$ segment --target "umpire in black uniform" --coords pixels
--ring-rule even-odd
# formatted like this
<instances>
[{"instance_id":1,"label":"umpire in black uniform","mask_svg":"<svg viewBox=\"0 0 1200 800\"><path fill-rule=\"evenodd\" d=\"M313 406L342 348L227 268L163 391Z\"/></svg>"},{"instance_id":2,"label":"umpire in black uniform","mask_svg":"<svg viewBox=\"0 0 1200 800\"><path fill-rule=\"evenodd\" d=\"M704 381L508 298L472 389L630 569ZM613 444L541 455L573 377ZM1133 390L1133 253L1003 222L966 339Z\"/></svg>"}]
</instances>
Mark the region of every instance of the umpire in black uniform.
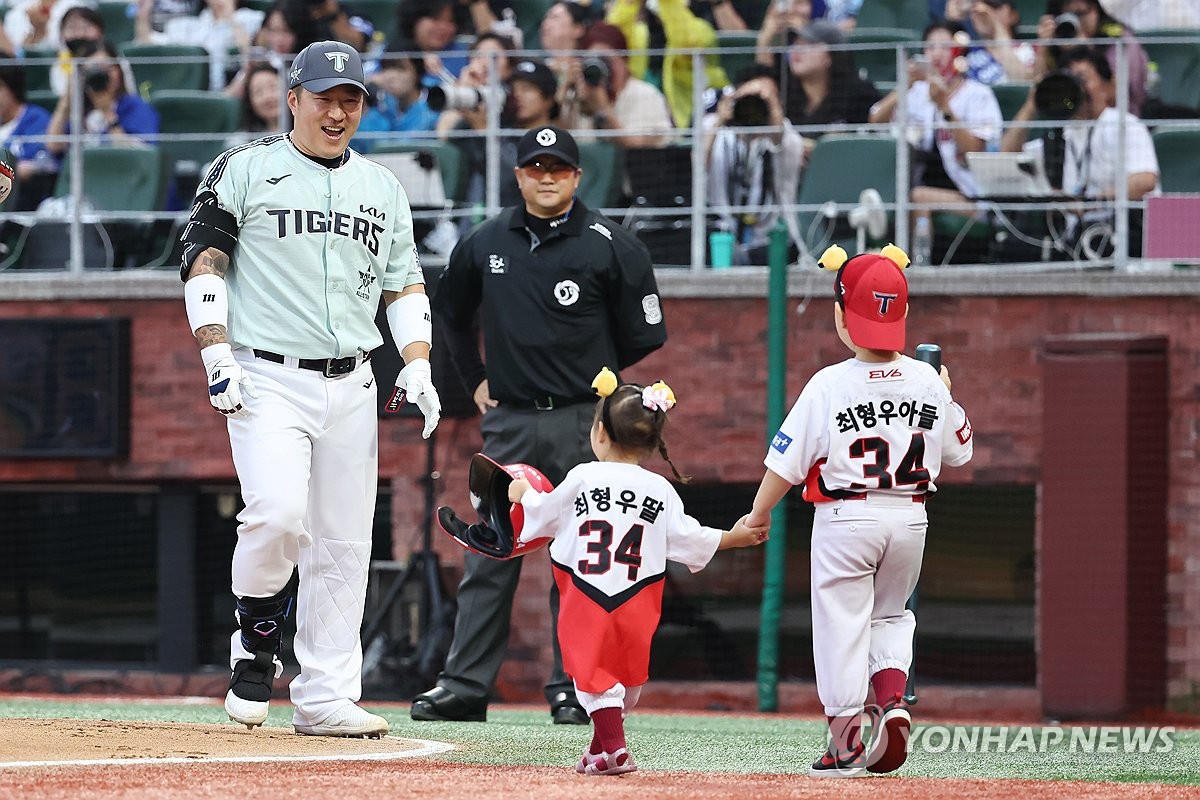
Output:
<instances>
[{"instance_id":1,"label":"umpire in black uniform","mask_svg":"<svg viewBox=\"0 0 1200 800\"><path fill-rule=\"evenodd\" d=\"M582 176L577 145L569 133L550 125L529 130L518 143L516 177L524 201L475 227L456 245L434 293L433 309L444 321L453 362L482 415L483 452L501 464L524 463L537 467L556 485L574 465L595 459L588 438L596 399L589 386L600 367L625 368L662 346L667 335L650 256L644 245L631 233L574 197ZM412 719L484 721L490 696L508 644L512 601L524 559L500 561L467 552L452 646L437 686L413 699ZM555 668L544 690L555 724L589 724L569 677L563 670L557 637L558 591L552 584L550 600ZM487 361L484 366L472 328L477 312Z\"/></svg>"}]
</instances>

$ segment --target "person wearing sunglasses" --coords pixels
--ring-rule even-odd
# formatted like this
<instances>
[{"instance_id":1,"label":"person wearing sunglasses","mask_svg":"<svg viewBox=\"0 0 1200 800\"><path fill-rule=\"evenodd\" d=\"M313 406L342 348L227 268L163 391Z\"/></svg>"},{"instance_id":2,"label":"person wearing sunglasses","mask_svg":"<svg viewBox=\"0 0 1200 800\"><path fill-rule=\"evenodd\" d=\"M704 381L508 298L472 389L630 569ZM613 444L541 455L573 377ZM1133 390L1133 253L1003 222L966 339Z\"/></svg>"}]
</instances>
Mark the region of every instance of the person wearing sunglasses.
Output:
<instances>
[{"instance_id":1,"label":"person wearing sunglasses","mask_svg":"<svg viewBox=\"0 0 1200 800\"><path fill-rule=\"evenodd\" d=\"M480 412L484 454L501 464L523 463L535 467L557 485L573 466L594 460L589 438L596 398L590 385L603 366L620 372L661 347L668 336L649 252L630 230L582 204L576 194L584 175L575 138L561 128L545 124L528 130L518 141L515 176L523 200L473 228L455 247L438 283L432 309L444 324L452 361ZM466 552L452 646L436 686L413 699L411 718L426 721L484 721L507 646L513 602L523 558L501 561ZM589 720L576 695L572 677L564 672L557 639L558 591L550 582L550 615L553 667L544 691L554 723L587 725ZM483 363L473 325L477 317L487 361ZM524 624L544 624L540 616Z\"/></svg>"}]
</instances>

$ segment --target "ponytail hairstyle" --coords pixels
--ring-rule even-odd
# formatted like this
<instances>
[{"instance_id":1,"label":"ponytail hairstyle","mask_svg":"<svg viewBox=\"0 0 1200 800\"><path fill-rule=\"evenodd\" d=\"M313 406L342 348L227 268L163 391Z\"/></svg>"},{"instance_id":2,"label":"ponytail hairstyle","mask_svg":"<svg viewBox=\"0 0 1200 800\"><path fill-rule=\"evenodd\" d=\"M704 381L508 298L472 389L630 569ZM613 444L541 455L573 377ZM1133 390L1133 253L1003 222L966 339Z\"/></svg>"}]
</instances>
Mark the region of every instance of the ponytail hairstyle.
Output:
<instances>
[{"instance_id":1,"label":"ponytail hairstyle","mask_svg":"<svg viewBox=\"0 0 1200 800\"><path fill-rule=\"evenodd\" d=\"M597 404L596 418L614 444L622 450L644 456L656 452L668 463L676 480L686 485L692 478L680 474L671 460L662 433L666 423L667 413L676 403L674 393L666 383L661 380L649 386L627 383L619 385L616 375L607 367L603 367L591 385L601 399Z\"/></svg>"}]
</instances>

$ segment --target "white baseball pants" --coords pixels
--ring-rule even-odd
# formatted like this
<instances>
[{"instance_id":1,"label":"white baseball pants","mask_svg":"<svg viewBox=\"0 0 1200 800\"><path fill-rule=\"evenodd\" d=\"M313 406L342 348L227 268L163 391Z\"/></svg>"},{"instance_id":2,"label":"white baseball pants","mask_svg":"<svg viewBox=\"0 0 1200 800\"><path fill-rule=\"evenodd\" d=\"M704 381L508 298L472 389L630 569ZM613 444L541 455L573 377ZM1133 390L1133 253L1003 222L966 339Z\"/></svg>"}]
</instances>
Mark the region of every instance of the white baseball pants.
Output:
<instances>
[{"instance_id":1,"label":"white baseball pants","mask_svg":"<svg viewBox=\"0 0 1200 800\"><path fill-rule=\"evenodd\" d=\"M267 597L278 593L290 579L294 566L299 568L294 650L302 670L289 687L297 724L318 724L339 708L360 698L362 656L360 635L371 552L377 481L378 435L375 382L369 361L348 374L329 379L319 372L255 358L249 350L239 349L234 354L254 383L258 398L246 398L249 418L227 420L231 447L244 501L232 563L232 591L237 596ZM231 662L249 657L236 631L232 636Z\"/></svg>"},{"instance_id":2,"label":"white baseball pants","mask_svg":"<svg viewBox=\"0 0 1200 800\"><path fill-rule=\"evenodd\" d=\"M818 695L829 717L861 711L867 696L870 676L889 667L908 673L912 662L915 616L904 607L918 581L927 527L926 507L908 497L873 494L862 500L842 500L816 504L811 546L811 592L814 660Z\"/></svg>"}]
</instances>

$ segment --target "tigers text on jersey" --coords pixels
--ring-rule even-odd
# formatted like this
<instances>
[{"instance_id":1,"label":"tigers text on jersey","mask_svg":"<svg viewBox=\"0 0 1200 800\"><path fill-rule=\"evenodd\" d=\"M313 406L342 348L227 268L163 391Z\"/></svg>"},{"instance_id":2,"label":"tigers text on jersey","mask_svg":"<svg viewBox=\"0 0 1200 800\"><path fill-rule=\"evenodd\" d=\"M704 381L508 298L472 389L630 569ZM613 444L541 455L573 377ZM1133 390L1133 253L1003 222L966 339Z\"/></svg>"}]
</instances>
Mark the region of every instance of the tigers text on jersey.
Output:
<instances>
[{"instance_id":1,"label":"tigers text on jersey","mask_svg":"<svg viewBox=\"0 0 1200 800\"><path fill-rule=\"evenodd\" d=\"M382 290L397 291L424 281L415 245L408 199L392 172L350 150L339 167L329 169L300 154L287 136L274 136L228 150L215 160L197 192L214 191L221 208L234 216L240 229L226 280L229 287L229 337L235 344L302 358L340 358L379 347L383 340L374 322Z\"/></svg>"},{"instance_id":2,"label":"tigers text on jersey","mask_svg":"<svg viewBox=\"0 0 1200 800\"><path fill-rule=\"evenodd\" d=\"M561 598L558 631L565 669L583 691L604 692L619 682L631 688L647 681L651 639L659 621L667 560L681 563L695 573L709 562L720 544L722 531L704 526L684 512L682 501L667 479L631 463L591 462L574 467L551 493L528 492L522 498L524 513L523 541L552 536L550 554Z\"/></svg>"},{"instance_id":3,"label":"tigers text on jersey","mask_svg":"<svg viewBox=\"0 0 1200 800\"><path fill-rule=\"evenodd\" d=\"M889 363L867 363L853 358L820 370L806 386L773 439L764 464L792 484L804 484L803 498L814 503L874 491L898 494L920 495L934 490L942 465L958 466L970 460L973 448L971 425L964 410L954 402L938 374L925 363L905 356Z\"/></svg>"}]
</instances>

